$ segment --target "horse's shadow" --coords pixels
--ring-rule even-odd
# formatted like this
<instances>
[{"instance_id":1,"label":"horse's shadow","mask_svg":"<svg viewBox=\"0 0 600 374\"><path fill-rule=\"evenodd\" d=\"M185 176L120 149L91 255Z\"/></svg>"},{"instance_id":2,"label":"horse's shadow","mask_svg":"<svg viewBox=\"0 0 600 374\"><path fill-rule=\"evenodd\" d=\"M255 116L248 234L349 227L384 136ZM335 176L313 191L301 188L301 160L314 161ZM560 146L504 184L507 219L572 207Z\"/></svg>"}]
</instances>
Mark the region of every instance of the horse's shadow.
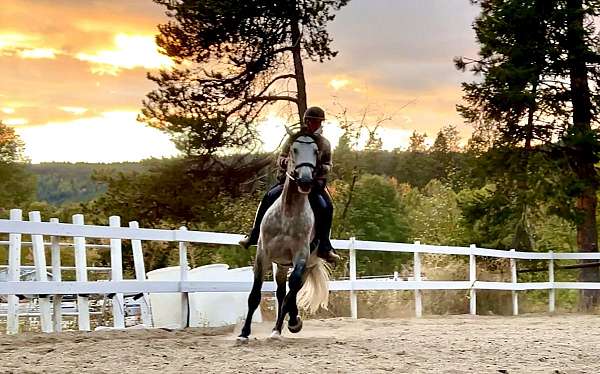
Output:
<instances>
[{"instance_id":1,"label":"horse's shadow","mask_svg":"<svg viewBox=\"0 0 600 374\"><path fill-rule=\"evenodd\" d=\"M241 340L237 339L237 336L241 330L242 326L241 324L236 325L233 332L227 336L227 340L234 341L234 346L253 346L257 347L264 346L293 346L300 345L304 346L309 343L326 344L336 341L333 337L321 336L321 337L312 335L308 336L301 333L297 334L286 333L275 337L272 336L272 327L269 320L261 323L255 324L255 332L252 337L247 340Z\"/></svg>"}]
</instances>

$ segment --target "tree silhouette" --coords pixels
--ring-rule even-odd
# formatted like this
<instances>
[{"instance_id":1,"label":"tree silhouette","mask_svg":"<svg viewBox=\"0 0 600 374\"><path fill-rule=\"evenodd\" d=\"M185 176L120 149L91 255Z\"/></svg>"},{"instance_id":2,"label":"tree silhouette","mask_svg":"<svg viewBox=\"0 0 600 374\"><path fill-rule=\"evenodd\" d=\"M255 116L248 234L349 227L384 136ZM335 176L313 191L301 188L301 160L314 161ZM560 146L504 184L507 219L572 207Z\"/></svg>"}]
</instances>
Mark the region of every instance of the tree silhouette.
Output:
<instances>
[{"instance_id":1,"label":"tree silhouette","mask_svg":"<svg viewBox=\"0 0 600 374\"><path fill-rule=\"evenodd\" d=\"M335 18L334 12L347 4L349 0L289 0L276 2L264 0L231 1L193 0L155 0L155 2L166 7L170 22L159 26L158 44L176 63L174 68L148 77L160 87L148 94L143 106L141 120L170 134L184 154L197 155L211 154L224 148L254 146L257 137L253 124L260 116L266 106L278 102L288 102L295 106L299 121L307 106L307 98L303 59L323 62L338 54L330 47L332 40L326 29L327 24ZM291 82L295 83L293 88L289 87Z\"/></svg>"}]
</instances>

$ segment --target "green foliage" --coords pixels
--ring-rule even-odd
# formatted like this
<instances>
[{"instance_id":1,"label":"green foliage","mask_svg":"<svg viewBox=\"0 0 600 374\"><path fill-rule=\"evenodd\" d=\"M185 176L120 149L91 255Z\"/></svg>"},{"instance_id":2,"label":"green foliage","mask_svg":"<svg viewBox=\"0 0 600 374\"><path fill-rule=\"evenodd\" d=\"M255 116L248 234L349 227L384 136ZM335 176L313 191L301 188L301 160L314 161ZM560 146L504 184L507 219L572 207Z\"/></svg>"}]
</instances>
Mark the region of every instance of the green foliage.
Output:
<instances>
[{"instance_id":1,"label":"green foliage","mask_svg":"<svg viewBox=\"0 0 600 374\"><path fill-rule=\"evenodd\" d=\"M34 200L36 191L35 184L35 176L28 172L27 167L26 160L23 154L24 145L22 141L12 128L5 125L0 121L0 209L6 212L10 209L20 207L26 205Z\"/></svg>"},{"instance_id":2,"label":"green foliage","mask_svg":"<svg viewBox=\"0 0 600 374\"><path fill-rule=\"evenodd\" d=\"M456 193L448 186L437 180L431 180L425 187L420 190L415 188L406 187L403 198L405 201L409 224L411 231L411 241L418 240L424 243L436 245L447 245L464 246L469 244L468 239L465 235L465 229L462 225L462 212L458 205L458 198Z\"/></svg>"},{"instance_id":3,"label":"green foliage","mask_svg":"<svg viewBox=\"0 0 600 374\"><path fill-rule=\"evenodd\" d=\"M335 231L341 237L353 236L360 240L372 240L398 242L406 241L408 237L408 226L404 218L405 212L394 181L377 175L364 175L358 180L353 191L349 190L347 185L342 183L333 183L334 198L337 206L345 204L352 194L350 206L345 217L338 216L344 211L340 209L336 210L339 228Z\"/></svg>"},{"instance_id":4,"label":"green foliage","mask_svg":"<svg viewBox=\"0 0 600 374\"><path fill-rule=\"evenodd\" d=\"M158 224L176 227L181 225L203 227L214 227L219 221L220 197L225 196L236 198L254 189L253 179L271 162L270 158L259 155L237 155L218 159L213 158L156 160L149 164L148 170L144 172L120 173L104 171L98 171L93 176L94 180L107 185L107 192L92 203L90 210L104 212L121 216L124 221L136 220L145 227L154 227Z\"/></svg>"},{"instance_id":5,"label":"green foliage","mask_svg":"<svg viewBox=\"0 0 600 374\"><path fill-rule=\"evenodd\" d=\"M18 162L22 162L26 161L24 154L24 144L13 128L3 124L0 120L0 163L5 164L12 164Z\"/></svg>"},{"instance_id":6,"label":"green foliage","mask_svg":"<svg viewBox=\"0 0 600 374\"><path fill-rule=\"evenodd\" d=\"M333 234L335 238L347 238L353 236L360 240L399 242L406 242L409 237L409 227L406 218L405 206L397 189L397 183L392 179L369 174L361 176L354 186L340 180L335 181L330 187L335 206ZM377 252L361 252L357 269L360 274L390 274L394 271L399 271L406 260L406 256L393 253Z\"/></svg>"},{"instance_id":7,"label":"green foliage","mask_svg":"<svg viewBox=\"0 0 600 374\"><path fill-rule=\"evenodd\" d=\"M427 136L425 133L421 134L420 134L415 131L414 130L409 140L409 144L408 149L409 152L415 153L419 152L424 153L427 149L425 142Z\"/></svg>"},{"instance_id":8,"label":"green foliage","mask_svg":"<svg viewBox=\"0 0 600 374\"><path fill-rule=\"evenodd\" d=\"M45 201L51 204L58 205L75 202L86 202L91 200L105 192L106 188L92 179L92 175L95 170L111 170L117 172L125 172L142 171L146 169L147 162L134 163L132 162L103 164L91 163L63 163L53 162L28 165L28 170L37 177L37 199L41 201Z\"/></svg>"}]
</instances>

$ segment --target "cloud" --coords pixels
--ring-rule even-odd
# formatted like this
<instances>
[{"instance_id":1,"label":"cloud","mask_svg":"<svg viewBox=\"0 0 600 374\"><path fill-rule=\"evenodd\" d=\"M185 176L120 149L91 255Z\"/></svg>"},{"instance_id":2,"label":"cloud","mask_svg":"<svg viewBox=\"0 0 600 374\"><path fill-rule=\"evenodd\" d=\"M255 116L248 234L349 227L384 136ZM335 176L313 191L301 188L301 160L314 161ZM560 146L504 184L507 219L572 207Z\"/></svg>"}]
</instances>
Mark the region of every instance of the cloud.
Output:
<instances>
[{"instance_id":1,"label":"cloud","mask_svg":"<svg viewBox=\"0 0 600 374\"><path fill-rule=\"evenodd\" d=\"M123 133L109 122L116 119L103 113L137 113L146 94L156 87L146 77L147 71L169 63L164 56L158 55L154 41L158 23L166 23L165 9L149 0L108 1L102 0L3 0L0 15L0 70L3 74L0 89L0 120L9 121L21 120L20 129L27 129L28 139L36 144L34 133L41 139L54 133L46 131L47 126L56 129L63 125L72 129L91 120L94 126L79 129L99 129L101 121L106 121L106 129L120 137ZM381 115L392 118L383 124L385 139L401 141L414 130L434 135L441 127L450 123L458 125L463 137L469 132L454 109L461 97L459 82L473 78L454 69L451 59L457 55L475 56L476 52L473 32L470 27L478 9L465 0L428 0L410 1L384 0L354 0L341 10L329 29L334 41L332 46L340 52L336 58L323 64L305 62L309 105L323 105L329 115L337 113L345 106L354 117L368 108L367 122L374 123ZM282 105L274 108L280 117L294 121L297 116L288 114L289 107ZM133 122L128 120L126 127L133 130ZM331 137L339 131L332 127Z\"/></svg>"},{"instance_id":2,"label":"cloud","mask_svg":"<svg viewBox=\"0 0 600 374\"><path fill-rule=\"evenodd\" d=\"M44 161L71 162L103 162L136 161L152 157L164 157L177 155L178 152L168 138L158 130L143 125L136 121L136 112L119 111L102 113L98 116L64 122L51 122L42 127L19 127L15 129L26 144L25 153L35 164Z\"/></svg>"},{"instance_id":3,"label":"cloud","mask_svg":"<svg viewBox=\"0 0 600 374\"><path fill-rule=\"evenodd\" d=\"M86 108L80 107L76 107L64 106L63 107L59 107L57 108L67 113L70 113L76 115L81 115L87 112L89 110Z\"/></svg>"},{"instance_id":4,"label":"cloud","mask_svg":"<svg viewBox=\"0 0 600 374\"><path fill-rule=\"evenodd\" d=\"M104 74L117 75L120 69L132 69L138 67L143 67L149 69L165 68L172 65L172 61L166 56L159 53L153 37L151 36L130 35L119 33L114 38L115 45L113 49L105 50L99 50L92 54L84 53L78 53L75 57L80 60L91 62L95 64L92 68L92 73L102 75Z\"/></svg>"},{"instance_id":5,"label":"cloud","mask_svg":"<svg viewBox=\"0 0 600 374\"><path fill-rule=\"evenodd\" d=\"M334 78L329 81L329 85L336 91L337 91L349 85L350 84L350 80L348 79L340 79Z\"/></svg>"},{"instance_id":6,"label":"cloud","mask_svg":"<svg viewBox=\"0 0 600 374\"><path fill-rule=\"evenodd\" d=\"M11 126L17 126L26 125L29 121L25 118L10 118L10 117L3 120L2 119L3 124Z\"/></svg>"},{"instance_id":7,"label":"cloud","mask_svg":"<svg viewBox=\"0 0 600 374\"><path fill-rule=\"evenodd\" d=\"M87 108L86 116L95 116L102 112L116 110L139 110L143 96L153 88L153 83L146 79L146 68L134 68L120 72L118 76L105 75L100 77L91 73L89 63L64 55L59 55L54 59L24 59L14 56L0 58L0 70L11 74L3 74L0 90L0 108L10 108L16 115L28 118L31 125L41 125L48 122L72 120L76 116L59 108L62 107L74 107ZM0 119L4 114L0 112Z\"/></svg>"},{"instance_id":8,"label":"cloud","mask_svg":"<svg viewBox=\"0 0 600 374\"><path fill-rule=\"evenodd\" d=\"M471 76L456 70L452 62L453 56L476 56L477 50L471 24L480 10L466 1L449 1L425 0L415 1L371 0L367 1L354 1L340 11L330 28L334 48L340 52L334 59L323 64L311 63L306 65L310 105L323 105L332 113L340 112L343 107L356 116L368 107L371 112L393 117L383 125L384 128L424 132L435 134L443 126L451 123L458 126L462 137L468 136L471 130L455 110L455 105L461 101L462 94L460 82L473 80ZM351 81L350 85L337 90L329 82L340 77ZM394 132L386 136L401 136Z\"/></svg>"},{"instance_id":9,"label":"cloud","mask_svg":"<svg viewBox=\"0 0 600 374\"><path fill-rule=\"evenodd\" d=\"M50 48L35 48L33 49L26 49L19 52L19 56L23 58L38 59L43 58L52 59L56 58L56 54L60 52Z\"/></svg>"}]
</instances>

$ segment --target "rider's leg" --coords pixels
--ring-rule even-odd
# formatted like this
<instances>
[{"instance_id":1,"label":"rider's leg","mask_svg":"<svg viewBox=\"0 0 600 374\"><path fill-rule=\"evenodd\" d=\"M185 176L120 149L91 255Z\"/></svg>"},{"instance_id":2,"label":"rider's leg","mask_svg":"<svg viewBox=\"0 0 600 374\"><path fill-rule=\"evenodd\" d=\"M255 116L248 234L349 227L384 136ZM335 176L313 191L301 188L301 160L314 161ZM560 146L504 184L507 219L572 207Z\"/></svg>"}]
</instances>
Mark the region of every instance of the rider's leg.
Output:
<instances>
[{"instance_id":1,"label":"rider's leg","mask_svg":"<svg viewBox=\"0 0 600 374\"><path fill-rule=\"evenodd\" d=\"M313 242L314 245L318 245L318 256L334 264L340 257L335 253L330 241L330 234L333 216L333 205L330 196L325 188L316 188L309 198L312 207L315 214L315 239Z\"/></svg>"},{"instance_id":2,"label":"rider's leg","mask_svg":"<svg viewBox=\"0 0 600 374\"><path fill-rule=\"evenodd\" d=\"M277 184L270 189L264 196L258 208L255 218L254 223L249 235L247 235L244 239L240 240L239 244L243 247L247 249L252 245L256 245L258 243L258 239L260 232L260 225L265 214L268 209L277 199L281 194L283 190L283 185Z\"/></svg>"}]
</instances>

